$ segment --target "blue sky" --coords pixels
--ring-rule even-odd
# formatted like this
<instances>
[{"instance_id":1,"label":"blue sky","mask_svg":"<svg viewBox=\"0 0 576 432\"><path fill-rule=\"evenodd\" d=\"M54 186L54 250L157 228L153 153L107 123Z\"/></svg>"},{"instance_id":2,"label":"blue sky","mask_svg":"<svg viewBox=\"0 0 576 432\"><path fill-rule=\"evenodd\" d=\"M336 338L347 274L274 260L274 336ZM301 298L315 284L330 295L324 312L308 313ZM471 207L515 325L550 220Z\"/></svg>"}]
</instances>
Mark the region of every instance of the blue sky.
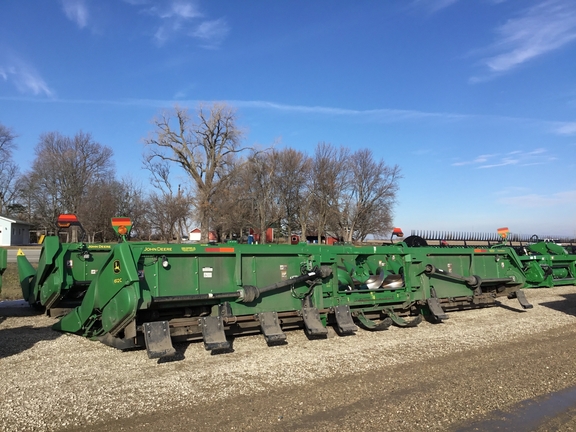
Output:
<instances>
[{"instance_id":1,"label":"blue sky","mask_svg":"<svg viewBox=\"0 0 576 432\"><path fill-rule=\"evenodd\" d=\"M403 173L393 222L407 233L412 229L490 232L507 225L512 233L576 236L576 3L572 0L422 0L385 1L143 0L3 0L0 6L0 122L18 134L15 157L23 172L29 169L40 134L54 130L71 136L80 130L91 133L95 140L114 149L117 176L131 175L147 184L142 166L143 139L153 130L152 117L176 104L193 108L201 101L226 101L237 108L239 123L245 130L245 144L296 148L310 153L320 140L352 148L370 148L389 165L399 164Z\"/></svg>"}]
</instances>

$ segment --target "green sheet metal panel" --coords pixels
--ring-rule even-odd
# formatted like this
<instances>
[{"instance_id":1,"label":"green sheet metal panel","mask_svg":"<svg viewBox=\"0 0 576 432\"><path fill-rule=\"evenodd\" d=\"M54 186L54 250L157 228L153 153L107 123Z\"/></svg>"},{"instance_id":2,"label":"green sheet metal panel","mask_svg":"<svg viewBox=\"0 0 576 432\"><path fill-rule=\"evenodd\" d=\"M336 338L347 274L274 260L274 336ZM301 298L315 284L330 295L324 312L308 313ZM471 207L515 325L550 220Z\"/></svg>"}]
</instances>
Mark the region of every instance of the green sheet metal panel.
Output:
<instances>
[{"instance_id":1,"label":"green sheet metal panel","mask_svg":"<svg viewBox=\"0 0 576 432\"><path fill-rule=\"evenodd\" d=\"M113 245L109 244L81 244L68 244L64 259L69 277L67 280L69 284L80 283L89 283L96 277L97 273L105 261L107 256L110 252Z\"/></svg>"}]
</instances>

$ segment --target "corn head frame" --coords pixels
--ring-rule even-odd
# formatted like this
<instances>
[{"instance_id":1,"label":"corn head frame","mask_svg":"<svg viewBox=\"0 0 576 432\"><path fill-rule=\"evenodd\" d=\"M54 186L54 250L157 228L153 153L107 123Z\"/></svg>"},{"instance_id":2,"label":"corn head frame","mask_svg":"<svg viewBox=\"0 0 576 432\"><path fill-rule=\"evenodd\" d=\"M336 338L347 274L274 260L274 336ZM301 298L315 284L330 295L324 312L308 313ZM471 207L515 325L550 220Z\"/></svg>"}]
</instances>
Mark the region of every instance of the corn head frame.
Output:
<instances>
[{"instance_id":1,"label":"corn head frame","mask_svg":"<svg viewBox=\"0 0 576 432\"><path fill-rule=\"evenodd\" d=\"M424 238L415 234L400 242L378 246L324 245L300 243L296 245L213 244L163 244L127 241L131 226L129 218L113 218L113 225L121 240L117 245L97 245L78 242L63 245L57 237L47 237L36 272L22 253L17 259L24 297L33 305L41 305L51 316L62 316L53 328L91 338L121 349L145 347L151 359L175 354L173 342L202 340L207 351L224 352L231 350L231 340L238 335L262 333L268 345L285 344L287 330L301 327L311 339L327 337L329 325L340 335L354 334L360 327L367 330L384 330L393 324L402 327L417 326L424 318L437 322L447 319L449 311L498 304L498 297L517 298L522 308L531 308L522 288L574 283L574 255L551 243L534 243L522 245L522 250L499 241L483 246L429 246Z\"/></svg>"}]
</instances>

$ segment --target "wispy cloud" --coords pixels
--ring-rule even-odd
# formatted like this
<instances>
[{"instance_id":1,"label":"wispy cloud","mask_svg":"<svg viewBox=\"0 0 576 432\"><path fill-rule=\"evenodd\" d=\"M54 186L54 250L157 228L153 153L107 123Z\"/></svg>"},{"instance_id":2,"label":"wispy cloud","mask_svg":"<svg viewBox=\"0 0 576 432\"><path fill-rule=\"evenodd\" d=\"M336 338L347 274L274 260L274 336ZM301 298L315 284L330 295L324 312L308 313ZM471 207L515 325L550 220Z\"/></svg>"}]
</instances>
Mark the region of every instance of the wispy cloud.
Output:
<instances>
[{"instance_id":1,"label":"wispy cloud","mask_svg":"<svg viewBox=\"0 0 576 432\"><path fill-rule=\"evenodd\" d=\"M561 123L557 125L558 126L554 128L554 133L561 135L576 135L576 122L568 122L564 123Z\"/></svg>"},{"instance_id":2,"label":"wispy cloud","mask_svg":"<svg viewBox=\"0 0 576 432\"><path fill-rule=\"evenodd\" d=\"M426 156L434 153L434 150L430 148L421 148L423 149L418 149L414 151L411 152L412 155L419 156Z\"/></svg>"},{"instance_id":3,"label":"wispy cloud","mask_svg":"<svg viewBox=\"0 0 576 432\"><path fill-rule=\"evenodd\" d=\"M528 194L508 196L503 196L497 200L498 202L505 205L524 208L540 208L544 207L573 205L576 200L576 190L569 190L560 192L545 194L546 195L538 194Z\"/></svg>"},{"instance_id":4,"label":"wispy cloud","mask_svg":"<svg viewBox=\"0 0 576 432\"><path fill-rule=\"evenodd\" d=\"M249 108L275 110L305 114L312 114L336 116L343 116L363 118L369 121L387 123L409 121L434 120L438 122L471 121L510 123L521 125L535 126L548 132L558 135L576 135L576 122L562 122L520 117L457 113L451 112L437 112L386 108L366 110L358 110L334 107L298 105L290 105L267 101L230 100L229 103L240 108ZM484 162L480 159L496 156L497 155L481 155L473 162L477 163ZM525 152L518 150L509 154L512 155L516 153L532 155L534 152ZM540 153L546 151L542 149L535 150ZM471 164L471 161L458 164Z\"/></svg>"},{"instance_id":5,"label":"wispy cloud","mask_svg":"<svg viewBox=\"0 0 576 432\"><path fill-rule=\"evenodd\" d=\"M444 112L436 112L387 108L364 110L322 106L290 105L271 101L253 100L225 100L225 102L237 108L291 113L309 116L311 115L348 118L368 123L381 123L420 122L427 121L434 124L469 121L493 122L535 126L550 133L567 135L575 133L576 123L567 123L529 118L483 115L478 115ZM51 99L49 102L73 104L118 105L141 107L169 108L175 105L194 107L203 102L216 102L214 101L203 101L185 98L196 85L191 85L177 90L172 99L118 99L114 100L106 99ZM456 161L451 165L455 166L474 165L480 167L485 164L484 168L489 167L494 159L503 156L498 154L483 154L467 161ZM537 149L530 152L519 150L506 153L506 157L511 158L534 157L539 154L547 153L545 149ZM9 68L3 66L0 56L0 78L6 80L10 78ZM0 96L0 100L29 100L25 98ZM499 164L511 164L515 162L501 160ZM47 86L46 94L52 95L51 91ZM524 166L530 162L524 160L520 161ZM543 163L538 160L533 163Z\"/></svg>"},{"instance_id":6,"label":"wispy cloud","mask_svg":"<svg viewBox=\"0 0 576 432\"><path fill-rule=\"evenodd\" d=\"M60 0L66 17L72 21L81 29L87 26L88 22L89 14L87 5L85 0Z\"/></svg>"},{"instance_id":7,"label":"wispy cloud","mask_svg":"<svg viewBox=\"0 0 576 432\"><path fill-rule=\"evenodd\" d=\"M333 107L294 105L288 105L274 102L264 101L241 101L233 100L228 103L241 108L253 108L266 109L306 114L316 114L336 116L348 116L363 117L373 121L381 121L388 122L412 120L433 119L440 119L449 121L463 119L473 117L466 115L453 113L433 112L429 112L414 110L388 109L357 110Z\"/></svg>"},{"instance_id":8,"label":"wispy cloud","mask_svg":"<svg viewBox=\"0 0 576 432\"><path fill-rule=\"evenodd\" d=\"M202 16L195 3L189 1L181 0L169 2L166 6L157 8L157 14L160 18L167 19L183 20L188 19L196 18Z\"/></svg>"},{"instance_id":9,"label":"wispy cloud","mask_svg":"<svg viewBox=\"0 0 576 432\"><path fill-rule=\"evenodd\" d=\"M142 5L150 3L151 0L122 0L126 3L133 5Z\"/></svg>"},{"instance_id":10,"label":"wispy cloud","mask_svg":"<svg viewBox=\"0 0 576 432\"><path fill-rule=\"evenodd\" d=\"M435 12L450 6L459 0L413 0L413 6L426 9L432 12Z\"/></svg>"},{"instance_id":11,"label":"wispy cloud","mask_svg":"<svg viewBox=\"0 0 576 432\"><path fill-rule=\"evenodd\" d=\"M23 60L13 55L2 55L0 58L0 77L4 82L12 84L20 93L25 94L54 96L54 92L47 84L35 68Z\"/></svg>"},{"instance_id":12,"label":"wispy cloud","mask_svg":"<svg viewBox=\"0 0 576 432\"><path fill-rule=\"evenodd\" d=\"M220 44L227 35L229 31L229 27L224 19L221 18L216 20L202 22L192 33L193 36L200 39L204 42L203 46L207 48L214 48L220 45Z\"/></svg>"},{"instance_id":13,"label":"wispy cloud","mask_svg":"<svg viewBox=\"0 0 576 432\"><path fill-rule=\"evenodd\" d=\"M531 190L529 187L523 186L508 186L499 191L493 192L497 196L507 196L523 194L529 194L527 193Z\"/></svg>"},{"instance_id":14,"label":"wispy cloud","mask_svg":"<svg viewBox=\"0 0 576 432\"><path fill-rule=\"evenodd\" d=\"M551 162L557 159L555 156L548 154L547 150L543 148L538 148L531 151L516 150L502 154L488 154L480 155L470 160L462 161L457 161L451 164L456 167L463 166L470 166L476 169L488 169L511 165L524 166L540 165Z\"/></svg>"},{"instance_id":15,"label":"wispy cloud","mask_svg":"<svg viewBox=\"0 0 576 432\"><path fill-rule=\"evenodd\" d=\"M529 61L555 50L559 49L576 40L576 3L572 0L546 0L522 11L517 17L510 19L496 29L497 39L487 50L494 54L484 58L481 62L488 70L488 74L471 78L471 82L476 82L488 80L499 74L507 72Z\"/></svg>"},{"instance_id":16,"label":"wispy cloud","mask_svg":"<svg viewBox=\"0 0 576 432\"><path fill-rule=\"evenodd\" d=\"M160 19L160 23L157 28L154 34L154 40L158 45L162 45L173 39L183 36L198 39L202 47L207 48L217 48L225 38L229 32L229 27L226 20L223 18L212 20L206 18L197 5L196 1L188 0L168 0L159 5L157 4L144 10L145 12ZM136 5L143 4L136 0L125 0L126 2Z\"/></svg>"},{"instance_id":17,"label":"wispy cloud","mask_svg":"<svg viewBox=\"0 0 576 432\"><path fill-rule=\"evenodd\" d=\"M497 154L493 154L491 155L483 155L477 156L473 159L468 161L464 161L454 162L451 166L455 166L474 165L481 164L488 161L489 160L498 156Z\"/></svg>"}]
</instances>

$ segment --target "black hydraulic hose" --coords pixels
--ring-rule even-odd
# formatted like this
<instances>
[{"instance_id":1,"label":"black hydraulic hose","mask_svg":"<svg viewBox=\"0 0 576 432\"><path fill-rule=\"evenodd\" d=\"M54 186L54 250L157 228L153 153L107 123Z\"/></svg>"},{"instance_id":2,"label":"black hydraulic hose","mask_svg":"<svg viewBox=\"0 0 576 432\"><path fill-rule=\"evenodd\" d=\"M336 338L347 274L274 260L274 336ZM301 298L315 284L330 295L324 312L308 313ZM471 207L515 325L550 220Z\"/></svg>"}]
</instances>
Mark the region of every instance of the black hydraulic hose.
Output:
<instances>
[{"instance_id":1,"label":"black hydraulic hose","mask_svg":"<svg viewBox=\"0 0 576 432\"><path fill-rule=\"evenodd\" d=\"M328 266L322 266L318 269L307 273L303 275L282 281L260 288L246 284L243 288L233 292L198 294L177 296L152 297L151 304L187 301L197 301L219 299L231 299L235 298L244 303L249 303L259 298L261 294L271 291L292 286L297 283L303 282L317 277L326 278L332 274L332 269Z\"/></svg>"}]
</instances>

